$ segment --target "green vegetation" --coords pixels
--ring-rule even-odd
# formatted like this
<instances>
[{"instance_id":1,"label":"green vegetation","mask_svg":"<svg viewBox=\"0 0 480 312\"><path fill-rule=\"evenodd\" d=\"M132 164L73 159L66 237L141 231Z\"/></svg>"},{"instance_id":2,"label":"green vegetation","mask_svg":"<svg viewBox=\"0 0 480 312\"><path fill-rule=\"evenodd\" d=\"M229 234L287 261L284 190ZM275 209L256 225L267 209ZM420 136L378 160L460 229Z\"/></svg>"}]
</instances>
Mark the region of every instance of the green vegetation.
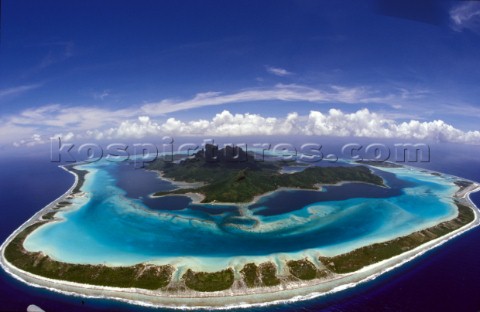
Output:
<instances>
[{"instance_id":1,"label":"green vegetation","mask_svg":"<svg viewBox=\"0 0 480 312\"><path fill-rule=\"evenodd\" d=\"M289 261L288 260L287 265L289 268L290 273L294 276L302 280L311 280L317 277L317 269L313 263L306 259L302 259L300 260L293 261Z\"/></svg>"},{"instance_id":2,"label":"green vegetation","mask_svg":"<svg viewBox=\"0 0 480 312\"><path fill-rule=\"evenodd\" d=\"M206 202L215 201L245 201L256 195L282 187L315 188L315 183L334 183L342 181L360 181L383 185L383 180L362 166L350 167L309 167L301 172L290 174L282 174L278 173L281 164L249 162L236 163L206 162L198 152L195 157L185 160L179 164L158 162L153 165L163 167L170 178L178 176L187 181L202 181L210 184L196 189L178 190L168 193L197 191L206 194ZM36 275L48 278L94 285L128 288L158 289L171 290L168 287L175 269L170 265L159 266L148 264L139 264L131 266L112 267L103 265L71 264L57 261L40 252L28 252L23 246L25 238L36 229L54 219L56 211L50 211L42 216L43 220L29 226L14 237L4 250L5 259L18 268ZM293 260L286 263L291 276L282 276L282 279L312 280L329 276L332 272L340 274L354 272L366 266L392 257L410 250L462 227L474 220L475 214L470 207L457 203L458 215L453 219L414 233L385 242L363 247L348 253L332 257L320 257L319 259L328 269L319 269L307 259ZM197 291L206 292L220 291L231 288L234 282L234 270L230 268L221 271L210 273L193 271L189 268L182 278L187 288ZM273 262L266 262L258 265L251 263L246 264L240 272L248 288L280 285L281 281L277 276L277 268ZM69 168L79 174L79 181L72 193L79 192L87 171ZM454 183L462 189L473 183L468 181L458 181ZM55 210L72 204L66 200L55 204ZM194 174L186 176L191 168ZM249 155L244 155L251 160Z\"/></svg>"},{"instance_id":3,"label":"green vegetation","mask_svg":"<svg viewBox=\"0 0 480 312\"><path fill-rule=\"evenodd\" d=\"M474 182L463 180L458 180L453 183L461 188L461 190L462 190L467 187L471 186L473 183Z\"/></svg>"},{"instance_id":4,"label":"green vegetation","mask_svg":"<svg viewBox=\"0 0 480 312\"><path fill-rule=\"evenodd\" d=\"M277 278L276 273L276 268L274 264L270 262L268 262L260 264L259 269L262 283L266 286L275 286L279 284L280 284L280 280Z\"/></svg>"},{"instance_id":5,"label":"green vegetation","mask_svg":"<svg viewBox=\"0 0 480 312\"><path fill-rule=\"evenodd\" d=\"M252 288L253 287L259 286L261 282L260 281L258 267L255 263L249 263L244 266L244 267L240 272L243 276L243 278L247 286L248 287Z\"/></svg>"},{"instance_id":6,"label":"green vegetation","mask_svg":"<svg viewBox=\"0 0 480 312\"><path fill-rule=\"evenodd\" d=\"M207 292L219 291L229 289L232 285L234 281L234 271L230 268L225 270L217 272L212 273L202 272L194 272L189 268L183 277L186 286L191 289L198 291Z\"/></svg>"},{"instance_id":7,"label":"green vegetation","mask_svg":"<svg viewBox=\"0 0 480 312\"><path fill-rule=\"evenodd\" d=\"M446 221L424 230L418 231L409 235L397 238L383 243L379 243L363 247L352 251L348 253L332 257L320 257L319 259L325 264L327 268L336 273L348 273L356 271L364 267L372 264L392 257L415 248L427 242L437 238L462 227L467 224L473 221L475 217L472 209L464 205L457 203L458 209L458 216L452 220Z\"/></svg>"},{"instance_id":8,"label":"green vegetation","mask_svg":"<svg viewBox=\"0 0 480 312\"><path fill-rule=\"evenodd\" d=\"M31 273L48 278L95 285L127 288L131 287L149 289L153 290L165 287L169 283L174 269L171 265L159 266L144 264L139 264L134 266L122 267L111 267L103 265L93 265L73 264L65 263L54 260L40 252L29 252L23 248L23 242L28 235L46 222L39 222L30 226L16 236L8 245L5 249L5 259L18 268Z\"/></svg>"},{"instance_id":9,"label":"green vegetation","mask_svg":"<svg viewBox=\"0 0 480 312\"><path fill-rule=\"evenodd\" d=\"M171 265L158 266L146 264L124 267L111 267L103 265L89 265L64 263L54 260L40 252L30 252L24 249L23 242L28 235L47 221L42 221L28 227L18 234L5 248L5 259L18 268L37 275L49 278L94 285L130 288L158 289L166 287L170 282L174 269ZM332 257L322 257L318 259L324 263L328 270L319 270L313 263L306 259L288 261L287 265L291 275L302 280L311 280L315 278L322 278L334 273L348 273L356 271L366 266L392 257L412 249L436 238L440 237L465 225L474 220L474 213L470 207L457 203L459 212L457 217L449 221L443 222L435 226L389 241L360 248L348 253ZM225 270L212 273L187 271L183 277L186 286L191 289L204 292L219 291L229 289L234 283L234 271L230 268ZM280 280L276 275L276 267L271 261L258 265L248 262L240 272L247 286L251 287L274 286L280 284Z\"/></svg>"},{"instance_id":10,"label":"green vegetation","mask_svg":"<svg viewBox=\"0 0 480 312\"><path fill-rule=\"evenodd\" d=\"M82 187L85 180L85 177L88 172L89 171L85 170L76 169L72 167L68 167L68 170L75 173L78 177L78 181L75 187L72 191L72 194L75 194L80 192L81 187Z\"/></svg>"},{"instance_id":11,"label":"green vegetation","mask_svg":"<svg viewBox=\"0 0 480 312\"><path fill-rule=\"evenodd\" d=\"M52 209L60 209L68 206L72 204L71 203L67 201L64 201L60 202L56 204L55 205Z\"/></svg>"},{"instance_id":12,"label":"green vegetation","mask_svg":"<svg viewBox=\"0 0 480 312\"><path fill-rule=\"evenodd\" d=\"M220 157L212 162L208 161L203 152L199 152L192 157L184 160L179 163L166 162L162 160L157 160L150 165L149 169L162 171L164 176L173 180L191 182L203 182L208 184L197 188L179 189L167 192L158 192L153 195L159 196L173 194L183 194L191 192L198 192L205 195L203 203L216 202L248 202L253 200L254 196L273 191L281 187L308 189L316 189L318 184L333 184L343 181L356 181L370 183L383 186L383 180L364 166L348 167L309 167L300 172L285 174L278 173L283 163L277 162L259 162L254 160L252 155L245 153L240 148L240 153L243 153L245 161L233 161ZM218 155L223 155L228 152L222 149L218 151Z\"/></svg>"},{"instance_id":13,"label":"green vegetation","mask_svg":"<svg viewBox=\"0 0 480 312\"><path fill-rule=\"evenodd\" d=\"M258 267L255 263L250 263L246 264L242 270L240 271L247 286L248 287L273 286L280 284L280 280L276 277L276 268L274 264L270 262L260 264Z\"/></svg>"},{"instance_id":14,"label":"green vegetation","mask_svg":"<svg viewBox=\"0 0 480 312\"><path fill-rule=\"evenodd\" d=\"M43 215L42 214L42 218L45 220L53 220L54 218L55 213L56 215L56 211L52 211L47 213Z\"/></svg>"}]
</instances>

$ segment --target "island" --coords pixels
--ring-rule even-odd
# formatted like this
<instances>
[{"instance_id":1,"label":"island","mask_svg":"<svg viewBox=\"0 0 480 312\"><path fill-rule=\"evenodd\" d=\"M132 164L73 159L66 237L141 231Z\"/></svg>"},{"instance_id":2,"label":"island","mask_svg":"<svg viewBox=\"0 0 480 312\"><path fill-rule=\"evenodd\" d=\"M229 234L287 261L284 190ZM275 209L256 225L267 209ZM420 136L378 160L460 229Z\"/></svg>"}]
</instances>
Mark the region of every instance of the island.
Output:
<instances>
[{"instance_id":1,"label":"island","mask_svg":"<svg viewBox=\"0 0 480 312\"><path fill-rule=\"evenodd\" d=\"M195 200L181 209L171 209L168 200L161 211L153 210L139 200L129 200L124 191L116 193L96 192L95 181L111 190L118 186L112 176L119 164L82 164L61 167L75 176L75 182L66 193L41 210L14 232L1 246L1 266L6 272L27 283L61 292L86 296L105 297L134 303L168 307L189 307L220 308L271 303L310 298L312 293L320 295L367 281L406 262L479 224L478 210L469 199L468 194L479 190L479 185L472 181L391 163L380 164L372 161L347 162L334 166L297 165L301 170L286 173L282 169L290 164L283 161L258 161L253 153L231 147L219 148L207 144L204 149L188 157L182 155L173 161L158 159L143 169L147 174L158 173L161 180L177 187L153 192L148 200L160 200L178 196L190 196ZM313 245L296 249L287 244L302 242L302 235L329 233L326 229L352 214L368 213L385 214L388 223L389 213L361 205L369 198L340 200L338 208L334 199L321 201L322 192L328 195L336 187L350 187L341 190L354 192L357 184L377 190L384 199L373 199L379 206L388 204L397 196L413 196L401 190L413 187L399 178L410 174L437 183L439 192L452 194L450 202L443 204L443 214L428 210L433 219L413 231L406 227L398 232L378 234L374 227L354 228L358 218L349 219L353 233L364 236L356 244L346 245L349 238L335 243L327 235ZM118 255L125 255L125 262L115 264L92 257L77 261L67 261L70 251L75 257L75 251L43 248L41 243L50 230L61 230L70 223L70 216L94 204L97 197L101 197L108 212L129 226L135 227L132 220L149 220L159 232L145 238L146 242L158 239L160 243L145 251L144 261L138 261L135 252L120 250ZM259 202L264 203L279 194L294 196L299 190L316 199L310 204L293 211L280 212L273 216L261 212L265 207L254 206ZM255 248L254 240L269 242L277 247L270 252L257 255L234 242L251 243ZM204 247L213 248L220 237L214 261L209 260L209 254L190 255L196 244L212 244ZM193 238L199 240L175 253L167 247L155 257L154 250L176 239L187 245ZM404 182L395 196L388 192L393 181ZM116 230L119 226L106 219L98 219L99 223ZM172 225L172 232L161 232L155 224ZM149 233L146 229L142 236L131 236L130 240L141 240ZM94 230L108 238L109 232L98 228ZM49 244L63 246L60 238L56 243L49 240ZM256 220L249 226L244 226L245 220ZM424 193L434 197L430 189ZM403 208L396 206L397 215ZM131 215L138 219L124 219ZM100 244L98 248L112 248ZM192 210L199 205L202 210ZM80 224L89 230L88 224ZM217 206L225 210L216 211ZM122 222L122 229L128 229Z\"/></svg>"},{"instance_id":2,"label":"island","mask_svg":"<svg viewBox=\"0 0 480 312\"><path fill-rule=\"evenodd\" d=\"M256 161L253 153L244 151L240 146L236 148L229 146L218 150L214 145L207 144L203 150L177 163L158 159L146 168L161 171L162 177L176 181L193 182L201 182L204 186L193 188L182 188L168 192L156 192L153 196L160 196L177 194L198 193L202 195L202 203L220 202L227 203L237 203L250 202L257 196L283 188L318 189L318 185L333 184L344 182L361 182L384 186L382 178L374 174L366 166L342 167L324 167L310 166L301 171L288 174L280 173L283 164L281 161L273 162Z\"/></svg>"}]
</instances>

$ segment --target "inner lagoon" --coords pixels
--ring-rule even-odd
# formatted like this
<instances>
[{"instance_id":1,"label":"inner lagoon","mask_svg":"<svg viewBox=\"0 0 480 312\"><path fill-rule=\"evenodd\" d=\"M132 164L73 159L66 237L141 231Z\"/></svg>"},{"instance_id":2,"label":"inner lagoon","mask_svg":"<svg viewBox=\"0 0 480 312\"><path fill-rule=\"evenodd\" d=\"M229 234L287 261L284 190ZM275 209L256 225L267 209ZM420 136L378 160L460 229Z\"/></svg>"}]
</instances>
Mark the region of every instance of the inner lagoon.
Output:
<instances>
[{"instance_id":1,"label":"inner lagoon","mask_svg":"<svg viewBox=\"0 0 480 312\"><path fill-rule=\"evenodd\" d=\"M199 267L212 270L224 267L234 259L245 258L316 254L331 256L348 252L357 248L411 233L455 217L457 210L452 197L459 188L453 183L456 178L444 175L439 176L427 171L407 167L397 168L375 168L375 173L383 177L388 188L360 183L348 183L332 186L324 186L319 190L279 190L262 196L255 202L241 205L217 204L194 204L188 196L167 196L160 198L150 198L152 192L175 189L175 185L161 178L157 172L138 169L127 163L101 161L75 167L90 171L82 187L87 196L76 198L67 210L59 211L56 216L61 219L42 226L27 237L23 245L30 251L42 251L56 260L72 263L122 265L130 265L143 262L168 263L172 261L193 263Z\"/></svg>"}]
</instances>

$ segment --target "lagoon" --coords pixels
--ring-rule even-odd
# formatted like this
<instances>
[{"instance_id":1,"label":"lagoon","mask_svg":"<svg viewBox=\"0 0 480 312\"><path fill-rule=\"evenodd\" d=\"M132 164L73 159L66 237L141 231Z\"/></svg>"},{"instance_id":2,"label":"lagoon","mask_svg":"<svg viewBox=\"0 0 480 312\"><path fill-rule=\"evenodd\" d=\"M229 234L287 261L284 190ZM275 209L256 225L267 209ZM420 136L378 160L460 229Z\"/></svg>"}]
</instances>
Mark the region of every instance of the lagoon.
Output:
<instances>
[{"instance_id":1,"label":"lagoon","mask_svg":"<svg viewBox=\"0 0 480 312\"><path fill-rule=\"evenodd\" d=\"M430 173L405 167L375 169L376 173L382 176L390 188L354 183L324 187L322 191L280 190L263 196L255 203L239 205L192 204L191 199L185 196L171 196L155 199L148 197L151 192L175 188L170 182L161 179L157 173L140 169L135 169L127 164L102 161L76 167L90 171L82 190L89 195L85 198L77 198L71 208L56 214L63 220L44 225L27 237L23 245L30 251L42 251L57 260L72 263L127 265L148 261L159 263L169 263L173 259L193 262L200 267L221 268L236 258L243 257L249 258L275 256L310 252L327 256L331 256L347 252L362 246L408 234L455 217L457 210L452 198L458 187L453 184L454 179L447 176L435 176Z\"/></svg>"}]
</instances>

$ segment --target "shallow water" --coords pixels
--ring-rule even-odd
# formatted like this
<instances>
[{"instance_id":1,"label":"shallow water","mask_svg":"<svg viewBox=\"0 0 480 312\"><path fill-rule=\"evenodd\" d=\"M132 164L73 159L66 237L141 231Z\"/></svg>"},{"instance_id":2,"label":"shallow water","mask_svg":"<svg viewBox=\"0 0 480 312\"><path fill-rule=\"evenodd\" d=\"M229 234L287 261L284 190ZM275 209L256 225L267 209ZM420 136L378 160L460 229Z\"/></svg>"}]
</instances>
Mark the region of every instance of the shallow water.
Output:
<instances>
[{"instance_id":1,"label":"shallow water","mask_svg":"<svg viewBox=\"0 0 480 312\"><path fill-rule=\"evenodd\" d=\"M265 256L281 253L296 253L307 249L330 255L346 252L361 246L407 234L453 217L457 211L451 198L457 189L451 180L416 170L400 169L385 169L383 175L391 189L358 183L327 187L323 192L309 191L280 191L264 196L259 202L248 207L205 205L192 205L190 199L183 196L167 197L149 206L154 199L145 200L150 192L174 187L168 182L160 179L155 173L137 169L132 176L131 168L114 163L100 162L80 166L91 171L83 188L90 198L78 201L78 205L69 211L57 213L64 221L47 224L30 235L25 242L25 247L32 251L42 250L57 260L76 263L107 263L117 265L126 265L146 261L166 261L174 257L194 257L208 261L214 257L217 264L223 265L231 258L239 256ZM133 176L135 183L118 182L119 177L125 178ZM355 197L362 194L357 191L368 189L368 197ZM149 186L145 188L138 187L141 180Z\"/></svg>"}]
</instances>

